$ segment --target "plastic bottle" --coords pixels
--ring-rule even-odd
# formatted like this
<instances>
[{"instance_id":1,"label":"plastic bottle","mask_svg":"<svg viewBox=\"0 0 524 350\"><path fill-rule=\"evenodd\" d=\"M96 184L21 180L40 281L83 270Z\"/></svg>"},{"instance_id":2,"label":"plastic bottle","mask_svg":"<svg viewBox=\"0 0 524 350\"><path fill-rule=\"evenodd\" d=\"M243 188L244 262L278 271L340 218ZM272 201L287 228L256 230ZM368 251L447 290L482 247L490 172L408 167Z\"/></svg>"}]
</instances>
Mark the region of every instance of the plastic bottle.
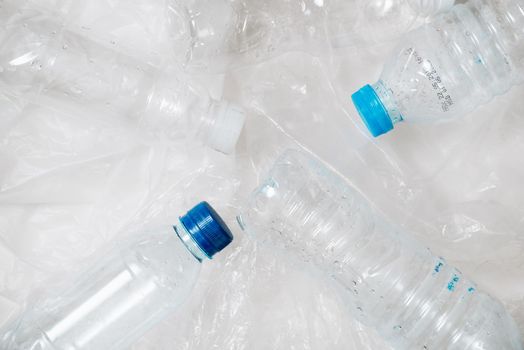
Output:
<instances>
[{"instance_id":1,"label":"plastic bottle","mask_svg":"<svg viewBox=\"0 0 524 350\"><path fill-rule=\"evenodd\" d=\"M153 326L174 310L188 298L199 274L202 261L209 259L228 245L233 239L232 234L219 216L207 202L201 202L180 219L169 234L144 235L123 247L114 251L87 271L80 274L80 279L66 291L30 309L25 313L16 327L3 334L1 346L5 350L102 350L111 350L122 349L131 344Z\"/></svg>"},{"instance_id":2,"label":"plastic bottle","mask_svg":"<svg viewBox=\"0 0 524 350\"><path fill-rule=\"evenodd\" d=\"M303 51L315 54L325 53L326 49L344 47L364 47L396 38L424 21L427 16L446 10L453 5L454 0L403 0L395 1L373 0L322 0L290 1L272 0L268 1L250 0L231 1L229 6L218 6L219 1L190 1L190 2L186 7L191 17L191 29L193 45L191 50L190 65L201 68L208 66L208 59L213 57L211 69L241 64L252 64L291 51Z\"/></svg>"},{"instance_id":3,"label":"plastic bottle","mask_svg":"<svg viewBox=\"0 0 524 350\"><path fill-rule=\"evenodd\" d=\"M367 85L352 95L354 104L372 135L378 136L393 129L393 125L401 121L436 120L457 117L472 111L476 106L486 103L495 96L506 92L514 85L524 82L524 0L470 0L466 3L456 5L449 11L438 16L429 24L409 33L386 64L379 81L372 85Z\"/></svg>"},{"instance_id":4,"label":"plastic bottle","mask_svg":"<svg viewBox=\"0 0 524 350\"><path fill-rule=\"evenodd\" d=\"M242 108L223 100L219 101L212 99L207 91L179 70L165 72L101 45L70 31L38 11L19 11L9 17L0 30L0 86L11 93L29 96L40 103L60 108L69 108L74 113L99 114L115 117L125 117L138 123L138 127L162 132L170 136L191 136L224 153L232 152L241 131L245 117Z\"/></svg>"},{"instance_id":5,"label":"plastic bottle","mask_svg":"<svg viewBox=\"0 0 524 350\"><path fill-rule=\"evenodd\" d=\"M127 54L157 65L174 60L180 63L186 62L191 46L190 24L187 16L182 9L182 1L177 1L170 5L167 0L99 0L81 1L59 0L3 0L3 4L16 9L36 9L51 15L55 19L61 21L69 30L88 37L92 40L108 45Z\"/></svg>"},{"instance_id":6,"label":"plastic bottle","mask_svg":"<svg viewBox=\"0 0 524 350\"><path fill-rule=\"evenodd\" d=\"M296 151L289 151L277 160L268 177L255 191L238 219L240 225L258 244L299 261L311 268L333 278L342 289L349 309L362 322L373 327L396 349L436 349L459 350L488 349L521 350L523 346L517 327L500 302L480 291L457 270L416 242L403 232L387 222L352 188L340 177L312 158Z\"/></svg>"},{"instance_id":7,"label":"plastic bottle","mask_svg":"<svg viewBox=\"0 0 524 350\"><path fill-rule=\"evenodd\" d=\"M456 0L403 0L390 2L382 0L358 1L326 1L326 25L328 29L328 39L333 47L363 47L381 43L398 38L410 30L424 23L430 16L446 11L452 7Z\"/></svg>"},{"instance_id":8,"label":"plastic bottle","mask_svg":"<svg viewBox=\"0 0 524 350\"><path fill-rule=\"evenodd\" d=\"M45 9L53 8L67 23L68 28L87 35L100 42L117 41L134 52L165 54L163 46L170 39L174 59L192 69L219 72L245 64L254 64L289 51L303 51L315 54L323 54L328 48L353 47L364 47L394 39L424 22L428 16L449 9L455 0L399 0L395 1L373 0L291 0L287 1L231 0L141 0L130 3L124 0L106 1L72 2L68 0L49 0L45 2L30 0L16 0L16 6ZM122 34L129 34L136 37L140 45L124 39ZM100 7L106 7L107 11L101 11Z\"/></svg>"}]
</instances>

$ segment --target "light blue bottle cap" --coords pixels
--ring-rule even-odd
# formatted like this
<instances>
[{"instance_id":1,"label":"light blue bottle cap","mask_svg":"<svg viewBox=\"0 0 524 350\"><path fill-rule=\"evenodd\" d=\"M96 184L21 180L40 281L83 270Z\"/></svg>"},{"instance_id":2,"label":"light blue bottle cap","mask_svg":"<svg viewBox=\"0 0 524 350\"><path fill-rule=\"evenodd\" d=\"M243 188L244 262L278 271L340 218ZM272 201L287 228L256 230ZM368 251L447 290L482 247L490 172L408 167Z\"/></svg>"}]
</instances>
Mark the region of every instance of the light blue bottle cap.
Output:
<instances>
[{"instance_id":1,"label":"light blue bottle cap","mask_svg":"<svg viewBox=\"0 0 524 350\"><path fill-rule=\"evenodd\" d=\"M375 137L379 136L393 129L393 123L387 111L374 89L368 84L363 87L352 95L352 100L356 108L371 134Z\"/></svg>"},{"instance_id":2,"label":"light blue bottle cap","mask_svg":"<svg viewBox=\"0 0 524 350\"><path fill-rule=\"evenodd\" d=\"M181 222L193 239L206 255L210 258L215 254L223 249L232 242L233 236L230 230L221 218L211 206L208 202L203 201L188 211L184 216L180 217Z\"/></svg>"}]
</instances>

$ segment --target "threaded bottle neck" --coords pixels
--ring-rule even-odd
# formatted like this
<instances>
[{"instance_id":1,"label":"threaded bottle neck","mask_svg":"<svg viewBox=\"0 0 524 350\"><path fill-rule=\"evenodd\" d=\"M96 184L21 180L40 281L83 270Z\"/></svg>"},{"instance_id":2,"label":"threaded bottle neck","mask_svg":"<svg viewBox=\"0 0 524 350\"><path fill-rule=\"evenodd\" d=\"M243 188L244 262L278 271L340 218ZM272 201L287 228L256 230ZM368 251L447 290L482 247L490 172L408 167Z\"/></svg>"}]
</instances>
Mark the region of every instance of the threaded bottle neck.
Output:
<instances>
[{"instance_id":1,"label":"threaded bottle neck","mask_svg":"<svg viewBox=\"0 0 524 350\"><path fill-rule=\"evenodd\" d=\"M395 124L403 120L403 117L400 111L394 96L392 92L385 84L381 79L379 81L372 85L372 87L387 111L392 123Z\"/></svg>"},{"instance_id":2,"label":"threaded bottle neck","mask_svg":"<svg viewBox=\"0 0 524 350\"><path fill-rule=\"evenodd\" d=\"M176 234L185 246L194 257L200 262L204 260L209 258L199 246L191 236L180 220L177 224L173 226Z\"/></svg>"}]
</instances>

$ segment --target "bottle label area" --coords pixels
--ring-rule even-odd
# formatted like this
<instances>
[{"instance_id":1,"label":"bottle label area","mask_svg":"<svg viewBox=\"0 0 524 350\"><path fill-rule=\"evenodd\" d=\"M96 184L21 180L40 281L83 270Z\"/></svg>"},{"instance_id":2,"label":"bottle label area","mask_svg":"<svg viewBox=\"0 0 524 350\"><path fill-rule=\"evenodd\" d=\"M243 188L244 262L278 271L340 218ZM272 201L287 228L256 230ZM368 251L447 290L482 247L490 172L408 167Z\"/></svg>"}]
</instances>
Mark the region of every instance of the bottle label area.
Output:
<instances>
[{"instance_id":1,"label":"bottle label area","mask_svg":"<svg viewBox=\"0 0 524 350\"><path fill-rule=\"evenodd\" d=\"M429 82L432 87L437 98L440 103L441 109L443 112L447 112L451 109L449 108L454 105L454 101L449 92L442 79L441 75L435 67L435 66L430 59L422 57L420 53L412 47L405 50L405 55L413 57L415 63L419 65L424 76Z\"/></svg>"}]
</instances>

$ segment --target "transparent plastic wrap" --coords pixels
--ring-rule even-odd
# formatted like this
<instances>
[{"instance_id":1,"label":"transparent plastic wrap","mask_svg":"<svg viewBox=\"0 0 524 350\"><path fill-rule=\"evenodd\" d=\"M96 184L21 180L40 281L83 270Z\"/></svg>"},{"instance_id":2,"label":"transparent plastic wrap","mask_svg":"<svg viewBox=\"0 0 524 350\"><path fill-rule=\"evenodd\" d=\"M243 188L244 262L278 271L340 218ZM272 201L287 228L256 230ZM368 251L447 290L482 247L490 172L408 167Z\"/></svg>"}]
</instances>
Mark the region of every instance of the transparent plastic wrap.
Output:
<instances>
[{"instance_id":1,"label":"transparent plastic wrap","mask_svg":"<svg viewBox=\"0 0 524 350\"><path fill-rule=\"evenodd\" d=\"M233 228L240 205L284 148L297 147L309 150L331 165L387 216L388 220L415 234L420 241L472 279L483 290L501 300L524 333L524 241L524 190L521 184L524 168L519 160L524 148L523 89L520 85L469 115L443 124L400 128L393 134L372 141L347 97L381 69L393 42L340 55L322 52L316 58L300 53L289 54L226 74L223 96L250 107L249 116L234 155L228 156L187 140L145 139L136 136L137 129L101 114L90 118L36 104L21 113L29 102L0 96L0 325L17 318L31 302L63 287L52 281L67 281L85 268L91 255L100 253L115 240L174 223L178 215L201 198L209 199ZM203 267L194 292L176 313L150 331L130 348L134 350L182 348L187 350L230 349L322 349L388 350L392 349L369 328L355 321L344 308L345 301L331 283L292 263L285 255L263 253L237 229L231 248ZM105 22L118 24L118 14L139 11L132 2L123 1L119 12L104 12ZM114 30L116 45L135 40L124 30ZM153 32L144 34L149 40L152 45L158 39ZM201 77L208 86L214 85L214 77ZM91 30L104 32L93 20Z\"/></svg>"}]
</instances>

